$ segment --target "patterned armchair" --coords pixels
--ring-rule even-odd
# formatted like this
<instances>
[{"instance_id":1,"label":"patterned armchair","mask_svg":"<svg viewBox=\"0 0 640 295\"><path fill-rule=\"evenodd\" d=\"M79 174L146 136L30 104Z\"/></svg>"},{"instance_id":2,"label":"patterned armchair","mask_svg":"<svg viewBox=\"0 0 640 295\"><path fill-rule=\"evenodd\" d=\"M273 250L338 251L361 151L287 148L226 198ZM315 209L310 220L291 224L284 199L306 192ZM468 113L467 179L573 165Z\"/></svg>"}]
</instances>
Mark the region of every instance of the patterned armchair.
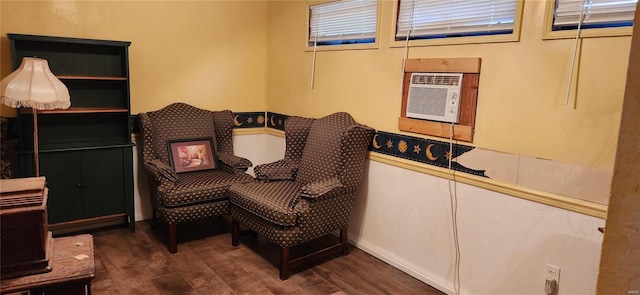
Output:
<instances>
[{"instance_id":1,"label":"patterned armchair","mask_svg":"<svg viewBox=\"0 0 640 295\"><path fill-rule=\"evenodd\" d=\"M239 227L241 223L282 248L280 267L280 280L288 279L290 269L307 260L339 252L344 255L348 254L347 228L354 199L363 180L367 149L375 130L357 123L348 113L336 113L323 118L317 119L290 117L285 121L285 133L286 147L284 159L276 162L257 166L254 171L260 182L232 185L229 189L229 196L231 203L232 229L232 245L238 245ZM313 254L290 260L289 251L291 247L328 234L340 229L341 236L340 243Z\"/></svg>"},{"instance_id":2,"label":"patterned armchair","mask_svg":"<svg viewBox=\"0 0 640 295\"><path fill-rule=\"evenodd\" d=\"M160 110L146 113L140 113L141 131L143 139L142 160L149 177L150 192L154 220L158 217L169 225L169 252L177 253L177 224L229 213L229 204L226 190L231 184L255 181L252 177L244 172L253 165L250 161L234 155L232 140L233 116L232 111L221 111L215 112L201 109L182 103L174 103ZM218 169L177 173L171 168L167 143L171 139L213 138L217 144Z\"/></svg>"}]
</instances>

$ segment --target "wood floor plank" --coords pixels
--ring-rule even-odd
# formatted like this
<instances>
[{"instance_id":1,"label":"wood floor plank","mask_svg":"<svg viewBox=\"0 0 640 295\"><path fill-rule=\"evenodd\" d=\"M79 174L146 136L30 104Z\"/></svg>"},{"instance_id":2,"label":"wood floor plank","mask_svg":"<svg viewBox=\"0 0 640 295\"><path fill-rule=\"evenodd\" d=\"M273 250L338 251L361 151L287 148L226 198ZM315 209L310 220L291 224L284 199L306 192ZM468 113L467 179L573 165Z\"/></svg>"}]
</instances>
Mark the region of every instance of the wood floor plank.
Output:
<instances>
[{"instance_id":1,"label":"wood floor plank","mask_svg":"<svg viewBox=\"0 0 640 295\"><path fill-rule=\"evenodd\" d=\"M241 237L239 246L232 246L228 221L219 219L179 227L179 240L178 253L170 254L166 247L165 233L161 227L151 228L149 221L137 222L137 232L131 233L124 227L93 232L95 245L96 277L92 283L92 295L112 294L116 295L141 294L145 295L186 294L211 295L230 294L263 294L268 295L293 294L308 295L399 294L444 295L426 284L357 249L352 247L349 255L322 260L293 271L289 279L283 282L279 278L278 266L280 251L277 246L259 237L255 239L248 235ZM295 256L315 247L306 245L291 250ZM318 240L316 246L328 242ZM192 227L195 232L189 232Z\"/></svg>"},{"instance_id":2,"label":"wood floor plank","mask_svg":"<svg viewBox=\"0 0 640 295\"><path fill-rule=\"evenodd\" d=\"M127 233L123 235L123 239L132 256L137 259L151 259L154 254L161 254L167 256L170 254L166 251L162 251L162 249L158 249L157 245L153 241L144 231L137 231L134 233Z\"/></svg>"},{"instance_id":3,"label":"wood floor plank","mask_svg":"<svg viewBox=\"0 0 640 295\"><path fill-rule=\"evenodd\" d=\"M111 294L115 295L122 294L115 285L113 281L114 280L109 279L107 280L102 280L98 282L94 283L92 283L92 294Z\"/></svg>"},{"instance_id":4,"label":"wood floor plank","mask_svg":"<svg viewBox=\"0 0 640 295\"><path fill-rule=\"evenodd\" d=\"M181 251L170 256L170 262L175 265L176 269L193 288L201 295L210 294L233 294L233 292L229 286L209 267L200 258L191 248L189 245L181 246Z\"/></svg>"},{"instance_id":5,"label":"wood floor plank","mask_svg":"<svg viewBox=\"0 0 640 295\"><path fill-rule=\"evenodd\" d=\"M329 261L315 267L314 266L314 271L322 277L348 294L386 294L384 291L371 284L352 272L347 268L335 261Z\"/></svg>"},{"instance_id":6,"label":"wood floor plank","mask_svg":"<svg viewBox=\"0 0 640 295\"><path fill-rule=\"evenodd\" d=\"M279 278L279 270L263 258L257 255L247 248L241 247L241 246L232 251L228 251L226 254L233 258L234 262L242 268L248 273L250 273L253 279L257 280L271 292L274 294L299 294L303 295L308 293L292 280L282 281Z\"/></svg>"},{"instance_id":7,"label":"wood floor plank","mask_svg":"<svg viewBox=\"0 0 640 295\"><path fill-rule=\"evenodd\" d=\"M416 294L412 288L408 288L404 285L394 280L388 280L389 278L383 273L377 270L376 264L361 263L363 262L355 257L357 254L353 253L341 260L336 260L332 262L340 265L358 277L361 282L365 282L369 285L375 286L375 288L379 290L384 294L390 294L394 293L405 294ZM379 284L380 281L385 281L385 284Z\"/></svg>"},{"instance_id":8,"label":"wood floor plank","mask_svg":"<svg viewBox=\"0 0 640 295\"><path fill-rule=\"evenodd\" d=\"M92 283L92 291L96 294L121 294L115 285L110 273L109 272L107 267L104 263L105 259L101 257L101 253L94 248L95 266L95 277Z\"/></svg>"},{"instance_id":9,"label":"wood floor plank","mask_svg":"<svg viewBox=\"0 0 640 295\"><path fill-rule=\"evenodd\" d=\"M157 277L151 280L153 284L161 295L173 295L177 294L194 295L198 294L185 280L179 272L175 272L169 274Z\"/></svg>"},{"instance_id":10,"label":"wood floor plank","mask_svg":"<svg viewBox=\"0 0 640 295\"><path fill-rule=\"evenodd\" d=\"M234 292L242 294L273 294L268 289L253 278L253 274L246 271L234 262L231 262L227 264L217 264L213 270L217 273Z\"/></svg>"},{"instance_id":11,"label":"wood floor plank","mask_svg":"<svg viewBox=\"0 0 640 295\"><path fill-rule=\"evenodd\" d=\"M347 260L353 263L355 266L375 272L391 281L395 285L397 289L402 290L402 294L415 294L434 295L441 294L440 291L430 286L415 278L410 276L398 269L393 267L386 267L388 264L362 251L355 251L351 254L350 254Z\"/></svg>"},{"instance_id":12,"label":"wood floor plank","mask_svg":"<svg viewBox=\"0 0 640 295\"><path fill-rule=\"evenodd\" d=\"M297 284L301 286L302 289L306 290L307 293L316 295L331 294L335 293L340 291L340 288L332 284L317 274L313 269L309 269L298 273L290 277L289 280L293 281Z\"/></svg>"},{"instance_id":13,"label":"wood floor plank","mask_svg":"<svg viewBox=\"0 0 640 295\"><path fill-rule=\"evenodd\" d=\"M149 280L125 280L116 283L117 287L121 294L152 295L160 295L160 292L156 288L154 284ZM92 289L92 295L100 293L94 293Z\"/></svg>"}]
</instances>

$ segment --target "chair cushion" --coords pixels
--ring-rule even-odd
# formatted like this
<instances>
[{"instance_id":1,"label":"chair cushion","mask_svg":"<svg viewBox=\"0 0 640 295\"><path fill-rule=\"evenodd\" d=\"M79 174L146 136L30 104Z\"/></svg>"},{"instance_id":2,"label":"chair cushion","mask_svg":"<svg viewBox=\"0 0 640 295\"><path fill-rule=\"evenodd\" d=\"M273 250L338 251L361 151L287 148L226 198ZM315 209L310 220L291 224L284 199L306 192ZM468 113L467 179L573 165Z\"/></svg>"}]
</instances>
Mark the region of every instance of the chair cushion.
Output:
<instances>
[{"instance_id":1,"label":"chair cushion","mask_svg":"<svg viewBox=\"0 0 640 295\"><path fill-rule=\"evenodd\" d=\"M229 199L232 204L263 218L273 223L284 226L296 226L297 213L292 209L299 197L300 187L298 184L292 181L278 181L265 183L261 182L257 182L239 185L232 185L229 189Z\"/></svg>"},{"instance_id":2,"label":"chair cushion","mask_svg":"<svg viewBox=\"0 0 640 295\"><path fill-rule=\"evenodd\" d=\"M233 183L246 183L254 180L249 174L234 174L228 173L218 170L207 170L201 171L178 174L178 180L174 186L159 190L158 200L161 205L168 207L177 207L186 205L203 203L213 201L217 199L221 200L227 198L227 190Z\"/></svg>"},{"instance_id":3,"label":"chair cushion","mask_svg":"<svg viewBox=\"0 0 640 295\"><path fill-rule=\"evenodd\" d=\"M227 199L219 201L178 207L165 207L161 206L157 208L157 216L166 223L173 224L205 219L229 213L229 203Z\"/></svg>"}]
</instances>

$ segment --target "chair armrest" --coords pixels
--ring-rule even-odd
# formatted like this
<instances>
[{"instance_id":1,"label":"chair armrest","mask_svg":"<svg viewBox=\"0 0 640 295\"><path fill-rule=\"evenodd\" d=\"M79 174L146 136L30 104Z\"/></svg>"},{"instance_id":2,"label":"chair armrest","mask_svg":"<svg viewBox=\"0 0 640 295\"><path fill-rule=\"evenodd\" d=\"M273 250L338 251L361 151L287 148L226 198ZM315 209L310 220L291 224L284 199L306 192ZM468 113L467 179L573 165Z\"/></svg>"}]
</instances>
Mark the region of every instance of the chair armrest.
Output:
<instances>
[{"instance_id":1,"label":"chair armrest","mask_svg":"<svg viewBox=\"0 0 640 295\"><path fill-rule=\"evenodd\" d=\"M345 187L337 178L332 178L324 180L309 183L301 187L301 197L316 199L320 197L328 196L333 195L340 194L344 193Z\"/></svg>"},{"instance_id":2,"label":"chair armrest","mask_svg":"<svg viewBox=\"0 0 640 295\"><path fill-rule=\"evenodd\" d=\"M297 174L298 166L298 162L290 160L280 160L275 162L264 164L259 165L254 168L254 174L258 180L294 180Z\"/></svg>"},{"instance_id":3,"label":"chair armrest","mask_svg":"<svg viewBox=\"0 0 640 295\"><path fill-rule=\"evenodd\" d=\"M248 168L253 166L252 162L249 160L245 158L239 157L232 154L222 152L218 152L217 154L218 160L227 165L233 168L238 169L246 170Z\"/></svg>"},{"instance_id":4,"label":"chair armrest","mask_svg":"<svg viewBox=\"0 0 640 295\"><path fill-rule=\"evenodd\" d=\"M144 163L146 170L153 175L158 181L162 182L162 178L172 183L177 182L178 178L177 174L170 166L163 162L158 159L155 159Z\"/></svg>"}]
</instances>

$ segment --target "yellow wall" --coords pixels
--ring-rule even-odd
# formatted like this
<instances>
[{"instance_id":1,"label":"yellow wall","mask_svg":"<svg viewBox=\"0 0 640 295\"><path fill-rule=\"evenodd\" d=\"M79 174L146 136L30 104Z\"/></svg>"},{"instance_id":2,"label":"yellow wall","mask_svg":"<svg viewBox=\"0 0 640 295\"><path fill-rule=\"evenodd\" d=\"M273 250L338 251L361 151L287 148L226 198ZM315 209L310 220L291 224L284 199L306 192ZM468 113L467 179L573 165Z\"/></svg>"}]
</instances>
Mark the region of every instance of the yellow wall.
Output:
<instances>
[{"instance_id":1,"label":"yellow wall","mask_svg":"<svg viewBox=\"0 0 640 295\"><path fill-rule=\"evenodd\" d=\"M131 101L132 113L154 110L176 101L182 101L205 109L230 109L234 111L260 111L265 109L265 96L267 29L267 1L9 1L1 0L0 31L2 36L1 71L2 78L11 72L9 44L5 34L14 33L131 41L130 51ZM1 113L11 115L11 110L3 108Z\"/></svg>"},{"instance_id":2,"label":"yellow wall","mask_svg":"<svg viewBox=\"0 0 640 295\"><path fill-rule=\"evenodd\" d=\"M401 72L404 48L391 48L393 1L381 0L379 49L366 50L328 51L317 53L315 88L310 90L312 52L305 51L307 1L2 1L0 5L1 60L0 73L4 78L11 70L6 32L132 41L130 56L132 113L153 110L176 101L182 101L210 109L228 108L234 111L271 111L291 115L320 116L339 110L350 112L360 121L380 130L397 132L397 118L400 113ZM475 139L473 145L481 148L545 158L597 168L612 169L630 41L630 37L591 38L583 41L579 78L577 108L564 106L564 100L573 40L541 40L545 1L530 0L525 3L521 42L487 44L414 47L409 50L409 58L436 57L482 57L482 65ZM2 108L2 115L11 115L12 111Z\"/></svg>"},{"instance_id":3,"label":"yellow wall","mask_svg":"<svg viewBox=\"0 0 640 295\"><path fill-rule=\"evenodd\" d=\"M525 2L521 38L519 42L485 44L414 47L409 50L409 58L468 57L482 57L482 64L474 145L481 148L545 158L597 168L612 169L629 53L630 37L590 38L583 41L579 78L579 84L576 108L564 105L573 40L541 40L545 5L543 0L530 0ZM315 87L310 89L312 52L305 52L306 26L308 1L269 1L267 109L273 112L317 117L336 111L349 111L357 120L380 130L400 133L397 128L397 119L400 114L403 48L390 48L392 33L393 1L383 0L381 6L379 49L317 52Z\"/></svg>"}]
</instances>

